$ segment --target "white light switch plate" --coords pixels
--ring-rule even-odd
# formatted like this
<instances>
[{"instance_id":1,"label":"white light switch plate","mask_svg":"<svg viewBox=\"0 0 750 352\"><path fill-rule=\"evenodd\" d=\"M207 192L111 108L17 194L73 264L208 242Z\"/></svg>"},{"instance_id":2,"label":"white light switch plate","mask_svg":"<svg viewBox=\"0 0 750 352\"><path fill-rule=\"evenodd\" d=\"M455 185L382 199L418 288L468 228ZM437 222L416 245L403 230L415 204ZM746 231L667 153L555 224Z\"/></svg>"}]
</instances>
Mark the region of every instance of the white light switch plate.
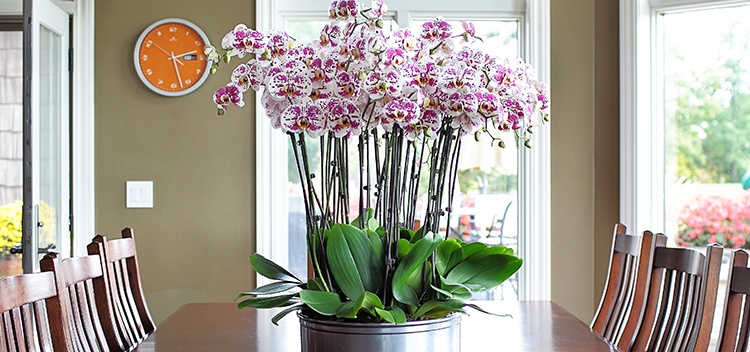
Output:
<instances>
[{"instance_id":1,"label":"white light switch plate","mask_svg":"<svg viewBox=\"0 0 750 352\"><path fill-rule=\"evenodd\" d=\"M126 208L153 208L153 181L126 181Z\"/></svg>"}]
</instances>

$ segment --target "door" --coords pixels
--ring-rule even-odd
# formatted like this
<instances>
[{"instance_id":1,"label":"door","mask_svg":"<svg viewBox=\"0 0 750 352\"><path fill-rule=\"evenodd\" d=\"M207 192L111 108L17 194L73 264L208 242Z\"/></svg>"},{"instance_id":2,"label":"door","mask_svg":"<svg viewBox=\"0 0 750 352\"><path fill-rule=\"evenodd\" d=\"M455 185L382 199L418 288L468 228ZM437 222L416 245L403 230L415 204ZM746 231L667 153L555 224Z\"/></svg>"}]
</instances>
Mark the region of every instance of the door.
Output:
<instances>
[{"instance_id":1,"label":"door","mask_svg":"<svg viewBox=\"0 0 750 352\"><path fill-rule=\"evenodd\" d=\"M69 152L69 36L70 16L49 0L25 0L23 9L24 19L24 137L23 256L24 272L37 271L40 256L50 249L65 255L70 253L69 221L70 217Z\"/></svg>"}]
</instances>

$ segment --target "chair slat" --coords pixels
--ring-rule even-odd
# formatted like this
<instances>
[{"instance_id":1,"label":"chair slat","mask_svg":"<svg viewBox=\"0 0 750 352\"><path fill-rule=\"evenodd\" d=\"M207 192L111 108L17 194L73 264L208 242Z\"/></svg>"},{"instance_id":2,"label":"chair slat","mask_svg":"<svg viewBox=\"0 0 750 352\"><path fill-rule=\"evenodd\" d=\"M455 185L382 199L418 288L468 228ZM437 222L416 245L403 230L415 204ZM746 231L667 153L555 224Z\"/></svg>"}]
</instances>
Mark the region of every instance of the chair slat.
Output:
<instances>
[{"instance_id":1,"label":"chair slat","mask_svg":"<svg viewBox=\"0 0 750 352\"><path fill-rule=\"evenodd\" d=\"M112 346L112 341L116 339L121 349L128 350L134 348L156 329L145 299L142 289L138 264L135 241L132 229L126 227L122 232L122 239L109 240L104 236L98 234L88 246L89 254L98 254L104 258L103 272L108 284L108 296L114 322L114 332L104 328L108 343ZM103 288L99 287L95 289L96 293Z\"/></svg>"},{"instance_id":2,"label":"chair slat","mask_svg":"<svg viewBox=\"0 0 750 352\"><path fill-rule=\"evenodd\" d=\"M0 299L0 346L4 347L4 350L16 352L35 351L49 351L51 344L49 330L49 321L46 315L40 315L39 311L44 312L45 300L57 296L54 276L50 273L31 273L4 277L0 279L0 292L4 292Z\"/></svg>"},{"instance_id":3,"label":"chair slat","mask_svg":"<svg viewBox=\"0 0 750 352\"><path fill-rule=\"evenodd\" d=\"M724 308L718 340L718 351L725 352L748 351L748 328L750 324L750 290L747 284L747 280L750 280L750 268L748 268L748 253L744 250L736 250L731 257L729 275L727 279L727 287Z\"/></svg>"},{"instance_id":4,"label":"chair slat","mask_svg":"<svg viewBox=\"0 0 750 352\"><path fill-rule=\"evenodd\" d=\"M645 299L646 308L640 328L635 337L631 350L638 351L694 351L703 352L708 349L718 286L722 247L714 244L707 247L706 255L697 251L684 248L667 248L664 241L657 246L652 267L649 294Z\"/></svg>"},{"instance_id":5,"label":"chair slat","mask_svg":"<svg viewBox=\"0 0 750 352\"><path fill-rule=\"evenodd\" d=\"M86 288L94 286L94 281L103 280L102 264L103 260L100 256L96 255L59 259L55 253L49 253L40 262L40 266L43 271L50 272L55 275L59 296L57 300L52 299L48 302L51 317L62 320L67 329L63 332L52 331L54 348L58 350L72 350L84 352L95 351L110 351L110 346L104 333L103 325L113 326L113 321L109 312L100 315L98 307L92 300L96 300L96 296ZM107 300L106 294L99 299ZM108 306L104 304L104 310Z\"/></svg>"}]
</instances>

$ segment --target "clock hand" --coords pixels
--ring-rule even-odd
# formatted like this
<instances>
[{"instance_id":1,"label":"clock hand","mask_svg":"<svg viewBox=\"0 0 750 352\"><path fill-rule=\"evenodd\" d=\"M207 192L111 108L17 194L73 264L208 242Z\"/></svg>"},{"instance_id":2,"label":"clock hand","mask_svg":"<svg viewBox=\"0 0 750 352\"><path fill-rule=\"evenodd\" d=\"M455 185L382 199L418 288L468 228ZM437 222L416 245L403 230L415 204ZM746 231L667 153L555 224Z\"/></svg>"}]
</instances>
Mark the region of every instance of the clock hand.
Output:
<instances>
[{"instance_id":1,"label":"clock hand","mask_svg":"<svg viewBox=\"0 0 750 352\"><path fill-rule=\"evenodd\" d=\"M167 51L155 42L153 41L150 42L160 50L166 54L169 55L171 55L170 52Z\"/></svg>"},{"instance_id":2,"label":"clock hand","mask_svg":"<svg viewBox=\"0 0 750 352\"><path fill-rule=\"evenodd\" d=\"M167 51L155 42L152 41L151 43L166 54L170 56L168 59L169 60L174 60L181 65L184 66L184 64L171 53ZM179 57L190 53L186 53L182 55L177 55L177 57Z\"/></svg>"},{"instance_id":3,"label":"clock hand","mask_svg":"<svg viewBox=\"0 0 750 352\"><path fill-rule=\"evenodd\" d=\"M182 57L189 54L193 54L197 52L197 50L191 50L193 51L189 51L178 55L175 55L175 57Z\"/></svg>"},{"instance_id":4,"label":"clock hand","mask_svg":"<svg viewBox=\"0 0 750 352\"><path fill-rule=\"evenodd\" d=\"M180 61L176 59L173 53L170 53L171 57L170 59L173 60L173 65L177 75L178 81L180 85L181 88L184 88L183 85L180 74L177 64L177 61Z\"/></svg>"}]
</instances>

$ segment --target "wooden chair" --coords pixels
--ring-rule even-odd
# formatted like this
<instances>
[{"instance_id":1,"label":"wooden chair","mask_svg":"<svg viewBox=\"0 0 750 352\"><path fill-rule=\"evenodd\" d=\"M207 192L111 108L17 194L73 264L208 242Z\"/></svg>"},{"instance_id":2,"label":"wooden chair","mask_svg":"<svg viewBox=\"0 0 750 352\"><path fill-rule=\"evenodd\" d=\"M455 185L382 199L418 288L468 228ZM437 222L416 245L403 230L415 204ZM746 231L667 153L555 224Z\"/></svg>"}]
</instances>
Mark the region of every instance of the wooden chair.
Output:
<instances>
[{"instance_id":1,"label":"wooden chair","mask_svg":"<svg viewBox=\"0 0 750 352\"><path fill-rule=\"evenodd\" d=\"M57 294L54 276L52 273L34 273L9 276L0 278L0 351L53 351L52 334L63 334L62 321L51 324L48 316L46 300L57 299Z\"/></svg>"},{"instance_id":2,"label":"wooden chair","mask_svg":"<svg viewBox=\"0 0 750 352\"><path fill-rule=\"evenodd\" d=\"M50 305L49 310L58 319L68 322L67 332L63 339L53 339L54 350L83 351L110 351L109 344L117 344L113 334L109 334L112 341L108 342L103 331L113 331L114 326L111 305L108 299L106 278L103 274L101 257L97 255L59 259L56 253L49 253L43 257L40 263L40 270L54 273L61 310L57 310L54 306Z\"/></svg>"},{"instance_id":3,"label":"wooden chair","mask_svg":"<svg viewBox=\"0 0 750 352\"><path fill-rule=\"evenodd\" d=\"M592 331L624 350L628 349L645 307L644 300L648 286L651 268L657 241L663 246L666 242L665 238L655 237L651 232L647 231L641 236L626 234L627 227L622 223L615 224L607 279L599 306L591 324Z\"/></svg>"},{"instance_id":4,"label":"wooden chair","mask_svg":"<svg viewBox=\"0 0 750 352\"><path fill-rule=\"evenodd\" d=\"M718 351L723 352L747 351L750 347L748 343L748 329L750 326L750 268L747 267L748 263L748 253L744 250L738 250L734 252L729 265L730 270L727 282L724 310L718 342Z\"/></svg>"},{"instance_id":5,"label":"wooden chair","mask_svg":"<svg viewBox=\"0 0 750 352\"><path fill-rule=\"evenodd\" d=\"M723 248L717 244L708 245L705 255L698 251L686 248L666 248L661 241L657 240L659 244L656 248L648 286L648 296L645 300L646 306L631 348L622 350L643 351L690 351L705 352L709 346L720 273ZM658 237L665 238L661 233Z\"/></svg>"},{"instance_id":6,"label":"wooden chair","mask_svg":"<svg viewBox=\"0 0 750 352\"><path fill-rule=\"evenodd\" d=\"M120 346L114 346L110 345L110 349L118 348L126 351L134 348L156 329L144 296L142 288L133 232L132 228L124 228L122 232L122 239L107 240L105 236L97 235L88 246L88 252L92 255L100 255L104 260L104 272L109 284L110 289L109 293L112 306L117 337L120 342Z\"/></svg>"}]
</instances>

